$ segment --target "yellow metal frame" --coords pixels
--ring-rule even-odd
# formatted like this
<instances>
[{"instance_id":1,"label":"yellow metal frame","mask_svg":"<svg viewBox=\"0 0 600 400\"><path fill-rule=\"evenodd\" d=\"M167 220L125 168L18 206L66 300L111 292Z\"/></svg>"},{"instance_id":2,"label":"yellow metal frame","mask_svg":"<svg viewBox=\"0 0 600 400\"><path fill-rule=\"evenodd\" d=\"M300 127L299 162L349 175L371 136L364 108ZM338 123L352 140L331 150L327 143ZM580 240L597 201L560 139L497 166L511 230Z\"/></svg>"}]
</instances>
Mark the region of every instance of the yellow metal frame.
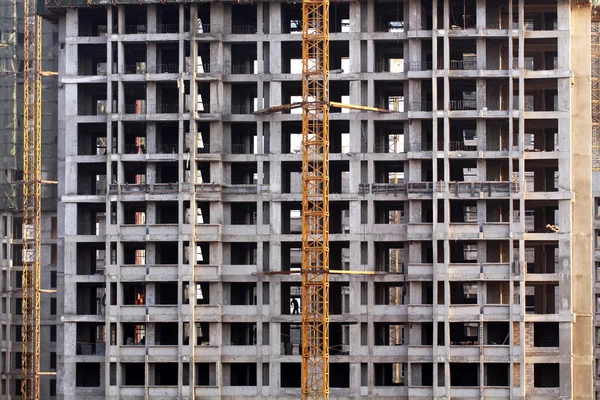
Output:
<instances>
[{"instance_id":1,"label":"yellow metal frame","mask_svg":"<svg viewBox=\"0 0 600 400\"><path fill-rule=\"evenodd\" d=\"M22 313L23 320L22 337L22 398L28 400L36 400L40 398L40 252L41 247L40 226L41 204L41 116L42 96L41 92L42 50L42 22L36 11L36 4L34 0L24 0L24 97L23 166L24 170L23 195L23 230Z\"/></svg>"},{"instance_id":2,"label":"yellow metal frame","mask_svg":"<svg viewBox=\"0 0 600 400\"><path fill-rule=\"evenodd\" d=\"M302 399L327 399L329 395L329 163L329 0L303 0L302 7L303 15L302 38L302 226Z\"/></svg>"},{"instance_id":3,"label":"yellow metal frame","mask_svg":"<svg viewBox=\"0 0 600 400\"><path fill-rule=\"evenodd\" d=\"M591 25L591 56L592 60L591 73L591 91L592 113L592 167L593 171L600 171L600 20L593 19Z\"/></svg>"}]
</instances>

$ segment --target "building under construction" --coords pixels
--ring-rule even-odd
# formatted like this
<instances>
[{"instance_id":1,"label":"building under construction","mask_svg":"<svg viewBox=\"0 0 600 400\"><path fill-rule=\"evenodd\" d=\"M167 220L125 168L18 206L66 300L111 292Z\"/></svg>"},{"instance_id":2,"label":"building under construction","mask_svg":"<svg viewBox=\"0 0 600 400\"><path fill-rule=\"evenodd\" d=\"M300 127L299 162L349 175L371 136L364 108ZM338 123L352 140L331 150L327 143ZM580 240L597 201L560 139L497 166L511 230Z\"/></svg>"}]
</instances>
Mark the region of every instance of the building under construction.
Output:
<instances>
[{"instance_id":1,"label":"building under construction","mask_svg":"<svg viewBox=\"0 0 600 400\"><path fill-rule=\"evenodd\" d=\"M600 370L593 358L600 350L600 327L594 332L600 277L600 221L600 179L592 171L600 168L600 141L592 140L600 126L600 30L591 5L582 0L434 0L382 1L336 1L329 6L329 100L388 110L384 113L332 108L329 117L329 268L341 272L329 277L329 394L331 398L590 399L600 392ZM57 370L57 377L42 376L42 399L299 398L302 384L302 213L302 109L290 107L271 114L259 110L302 101L302 1L139 2L123 0L54 0L37 3L45 18L44 53L48 69L60 75L44 80L44 179L58 180L58 185L44 187L42 279L44 288L58 287L58 295L42 294L42 371ZM22 98L22 12L18 3L0 0L0 21L1 249L0 397L20 399L20 273L22 238L19 183Z\"/></svg>"},{"instance_id":2,"label":"building under construction","mask_svg":"<svg viewBox=\"0 0 600 400\"><path fill-rule=\"evenodd\" d=\"M22 357L22 324L23 210L22 184L23 180L23 108L24 36L23 1L0 0L0 218L0 303L0 398L5 399L21 398ZM57 190L56 185L45 187L42 193L42 210L41 231L43 242L41 250L41 283L46 288L56 288L58 280L58 253ZM43 155L41 168L43 179L57 180L57 144L58 136L57 79L43 79L42 149ZM48 372L57 370L57 345L58 339L56 321L58 312L56 294L44 294L40 306L42 314L41 322L41 368ZM44 21L42 59L45 70L54 70L58 69L58 26ZM51 398L57 394L56 377L47 376L42 379L41 398Z\"/></svg>"}]
</instances>

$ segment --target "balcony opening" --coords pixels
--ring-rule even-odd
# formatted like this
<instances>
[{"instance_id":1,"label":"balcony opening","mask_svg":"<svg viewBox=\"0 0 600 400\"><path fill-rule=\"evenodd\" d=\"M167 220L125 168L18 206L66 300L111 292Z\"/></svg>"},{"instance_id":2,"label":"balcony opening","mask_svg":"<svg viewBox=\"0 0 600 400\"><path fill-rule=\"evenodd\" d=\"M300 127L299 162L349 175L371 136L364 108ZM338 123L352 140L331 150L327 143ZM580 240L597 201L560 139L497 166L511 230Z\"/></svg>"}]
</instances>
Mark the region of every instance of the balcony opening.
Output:
<instances>
[{"instance_id":1,"label":"balcony opening","mask_svg":"<svg viewBox=\"0 0 600 400\"><path fill-rule=\"evenodd\" d=\"M196 265L210 265L211 261L210 254L210 243L206 242L196 242ZM188 257L189 251L186 250L184 253L184 262L189 262Z\"/></svg>"},{"instance_id":2,"label":"balcony opening","mask_svg":"<svg viewBox=\"0 0 600 400\"><path fill-rule=\"evenodd\" d=\"M122 376L122 380L123 386L145 386L145 370L144 363L122 363L121 366Z\"/></svg>"},{"instance_id":3,"label":"balcony opening","mask_svg":"<svg viewBox=\"0 0 600 400\"><path fill-rule=\"evenodd\" d=\"M160 202L156 204L156 216L157 224L178 224L178 206L177 202Z\"/></svg>"},{"instance_id":4,"label":"balcony opening","mask_svg":"<svg viewBox=\"0 0 600 400\"><path fill-rule=\"evenodd\" d=\"M555 273L558 268L558 243L545 244L545 243L528 242L525 251L525 260L527 267L527 273Z\"/></svg>"},{"instance_id":5,"label":"balcony opening","mask_svg":"<svg viewBox=\"0 0 600 400\"><path fill-rule=\"evenodd\" d=\"M559 347L560 336L559 329L559 324L556 322L533 322L534 330L534 347Z\"/></svg>"},{"instance_id":6,"label":"balcony opening","mask_svg":"<svg viewBox=\"0 0 600 400\"><path fill-rule=\"evenodd\" d=\"M468 29L472 29L476 28L477 24L476 15L477 15L475 11L477 7L475 0L463 0L462 4L459 2L451 4L450 11L450 23L451 29L455 30Z\"/></svg>"},{"instance_id":7,"label":"balcony opening","mask_svg":"<svg viewBox=\"0 0 600 400\"><path fill-rule=\"evenodd\" d=\"M145 225L147 220L146 205L148 205L144 202L128 202L123 205L124 224L143 225Z\"/></svg>"},{"instance_id":8,"label":"balcony opening","mask_svg":"<svg viewBox=\"0 0 600 400\"><path fill-rule=\"evenodd\" d=\"M302 255L301 242L281 242L281 271L290 271L299 272L301 269Z\"/></svg>"},{"instance_id":9,"label":"balcony opening","mask_svg":"<svg viewBox=\"0 0 600 400\"><path fill-rule=\"evenodd\" d=\"M235 282L229 283L230 297L230 305L257 305L256 288L256 283Z\"/></svg>"},{"instance_id":10,"label":"balcony opening","mask_svg":"<svg viewBox=\"0 0 600 400\"><path fill-rule=\"evenodd\" d=\"M281 186L282 193L302 193L301 162L281 162L282 178Z\"/></svg>"},{"instance_id":11,"label":"balcony opening","mask_svg":"<svg viewBox=\"0 0 600 400\"><path fill-rule=\"evenodd\" d=\"M106 177L106 164L95 164L89 163L81 164L81 163L77 165L77 195L106 195L107 184Z\"/></svg>"},{"instance_id":12,"label":"balcony opening","mask_svg":"<svg viewBox=\"0 0 600 400\"><path fill-rule=\"evenodd\" d=\"M378 108L386 109L395 112L403 112L407 111L405 105L404 83L392 83L388 81L384 82L375 82L375 101Z\"/></svg>"},{"instance_id":13,"label":"balcony opening","mask_svg":"<svg viewBox=\"0 0 600 400\"><path fill-rule=\"evenodd\" d=\"M177 305L177 292L178 294L177 286L177 282L164 282L160 283L155 283L155 305Z\"/></svg>"},{"instance_id":14,"label":"balcony opening","mask_svg":"<svg viewBox=\"0 0 600 400\"><path fill-rule=\"evenodd\" d=\"M375 41L375 67L374 71L378 73L384 72L401 73L406 71L404 56L403 42L379 42Z\"/></svg>"},{"instance_id":15,"label":"balcony opening","mask_svg":"<svg viewBox=\"0 0 600 400\"><path fill-rule=\"evenodd\" d=\"M511 147L509 140L508 124L494 121L486 120L486 132L485 139L486 151L508 151Z\"/></svg>"},{"instance_id":16,"label":"balcony opening","mask_svg":"<svg viewBox=\"0 0 600 400\"><path fill-rule=\"evenodd\" d=\"M405 380L406 364L400 363L373 363L374 371L374 386L405 386Z\"/></svg>"},{"instance_id":17,"label":"balcony opening","mask_svg":"<svg viewBox=\"0 0 600 400\"><path fill-rule=\"evenodd\" d=\"M342 234L349 233L350 229L349 218L349 202L330 201L330 219L329 224L330 230L330 234ZM337 258L333 260L341 260L341 264L345 264L345 262L350 260L343 258ZM344 252L347 250L341 250Z\"/></svg>"},{"instance_id":18,"label":"balcony opening","mask_svg":"<svg viewBox=\"0 0 600 400\"><path fill-rule=\"evenodd\" d=\"M388 122L380 122L376 121L375 129L376 133L374 147L374 153L390 153L397 154L405 152L407 143L405 141L404 129L403 124Z\"/></svg>"},{"instance_id":19,"label":"balcony opening","mask_svg":"<svg viewBox=\"0 0 600 400\"><path fill-rule=\"evenodd\" d=\"M349 355L350 327L349 323L330 323L329 340L329 345L330 355Z\"/></svg>"},{"instance_id":20,"label":"balcony opening","mask_svg":"<svg viewBox=\"0 0 600 400\"><path fill-rule=\"evenodd\" d=\"M163 184L175 184L179 182L179 172L178 163L161 163L157 164L156 173L156 183Z\"/></svg>"},{"instance_id":21,"label":"balcony opening","mask_svg":"<svg viewBox=\"0 0 600 400\"><path fill-rule=\"evenodd\" d=\"M231 185L257 185L257 164L254 162L237 162L235 163L231 163Z\"/></svg>"},{"instance_id":22,"label":"balcony opening","mask_svg":"<svg viewBox=\"0 0 600 400\"><path fill-rule=\"evenodd\" d=\"M479 364L473 363L458 363L450 362L450 385L456 387L464 387L479 386Z\"/></svg>"},{"instance_id":23,"label":"balcony opening","mask_svg":"<svg viewBox=\"0 0 600 400\"><path fill-rule=\"evenodd\" d=\"M486 223L509 223L509 214L510 204L508 200L486 200Z\"/></svg>"},{"instance_id":24,"label":"balcony opening","mask_svg":"<svg viewBox=\"0 0 600 400\"><path fill-rule=\"evenodd\" d=\"M84 8L77 10L79 23L78 26L78 36L83 37L102 37L107 35L107 17L106 13L98 13L96 10Z\"/></svg>"},{"instance_id":25,"label":"balcony opening","mask_svg":"<svg viewBox=\"0 0 600 400\"><path fill-rule=\"evenodd\" d=\"M230 341L229 345L236 346L253 346L257 344L257 332L255 323L230 323L223 327L224 331L229 330L230 336Z\"/></svg>"},{"instance_id":26,"label":"balcony opening","mask_svg":"<svg viewBox=\"0 0 600 400\"><path fill-rule=\"evenodd\" d=\"M288 34L302 34L302 9L301 4L291 3L283 3L281 6L281 17L282 21L281 32Z\"/></svg>"},{"instance_id":27,"label":"balcony opening","mask_svg":"<svg viewBox=\"0 0 600 400\"><path fill-rule=\"evenodd\" d=\"M450 223L469 223L473 224L478 222L477 213L477 201L472 201L450 200Z\"/></svg>"},{"instance_id":28,"label":"balcony opening","mask_svg":"<svg viewBox=\"0 0 600 400\"><path fill-rule=\"evenodd\" d=\"M107 155L106 130L106 124L78 124L78 140L77 138L78 155Z\"/></svg>"},{"instance_id":29,"label":"balcony opening","mask_svg":"<svg viewBox=\"0 0 600 400\"><path fill-rule=\"evenodd\" d=\"M177 387L179 378L179 369L177 363L153 363L148 365L151 371L154 370L154 374L149 377L153 380L153 382L149 382L149 386L173 386Z\"/></svg>"},{"instance_id":30,"label":"balcony opening","mask_svg":"<svg viewBox=\"0 0 600 400\"><path fill-rule=\"evenodd\" d=\"M348 3L333 3L330 7L330 33L350 32L350 8Z\"/></svg>"},{"instance_id":31,"label":"balcony opening","mask_svg":"<svg viewBox=\"0 0 600 400\"><path fill-rule=\"evenodd\" d=\"M450 70L477 70L477 49L476 40L458 39L451 38L450 41Z\"/></svg>"},{"instance_id":32,"label":"balcony opening","mask_svg":"<svg viewBox=\"0 0 600 400\"><path fill-rule=\"evenodd\" d=\"M131 265L146 265L146 243L127 242L129 243L123 243L123 259L124 264Z\"/></svg>"},{"instance_id":33,"label":"balcony opening","mask_svg":"<svg viewBox=\"0 0 600 400\"><path fill-rule=\"evenodd\" d=\"M301 388L301 363L280 363L281 381L281 388Z\"/></svg>"},{"instance_id":34,"label":"balcony opening","mask_svg":"<svg viewBox=\"0 0 600 400\"><path fill-rule=\"evenodd\" d=\"M330 285L329 300L329 304L330 314L334 315L345 314L350 313L350 287L348 282L331 282Z\"/></svg>"},{"instance_id":35,"label":"balcony opening","mask_svg":"<svg viewBox=\"0 0 600 400\"><path fill-rule=\"evenodd\" d=\"M525 17L524 30L544 30L549 31L558 29L557 8L557 3L547 2L541 7L539 6L527 5L524 8ZM517 21L514 21L513 26L517 26ZM517 29L516 27L512 29Z\"/></svg>"},{"instance_id":36,"label":"balcony opening","mask_svg":"<svg viewBox=\"0 0 600 400\"><path fill-rule=\"evenodd\" d=\"M105 243L77 243L77 275L87 275L104 274L106 259L105 261L106 253L104 249Z\"/></svg>"},{"instance_id":37,"label":"balcony opening","mask_svg":"<svg viewBox=\"0 0 600 400\"><path fill-rule=\"evenodd\" d=\"M350 246L349 242L334 241L330 242L330 246L329 265L332 270L344 270L348 271L350 268Z\"/></svg>"},{"instance_id":38,"label":"balcony opening","mask_svg":"<svg viewBox=\"0 0 600 400\"><path fill-rule=\"evenodd\" d=\"M375 294L375 305L401 305L405 304L406 291L405 287L403 283L396 282L384 283L380 282L376 282L374 286Z\"/></svg>"},{"instance_id":39,"label":"balcony opening","mask_svg":"<svg viewBox=\"0 0 600 400\"><path fill-rule=\"evenodd\" d=\"M195 222L190 213L189 203L184 203L184 208L186 212L184 220L189 224L210 224L210 202L196 202L196 215Z\"/></svg>"},{"instance_id":40,"label":"balcony opening","mask_svg":"<svg viewBox=\"0 0 600 400\"><path fill-rule=\"evenodd\" d=\"M509 376L510 372L510 363L484 363L484 386L501 387L508 387L510 380Z\"/></svg>"},{"instance_id":41,"label":"balcony opening","mask_svg":"<svg viewBox=\"0 0 600 400\"><path fill-rule=\"evenodd\" d=\"M197 282L195 285L195 296L197 305L210 305L210 284L207 282ZM189 304L190 294L190 290L194 290L194 286L190 287L188 283L184 281L182 290L183 296L183 304Z\"/></svg>"},{"instance_id":42,"label":"balcony opening","mask_svg":"<svg viewBox=\"0 0 600 400\"><path fill-rule=\"evenodd\" d=\"M256 363L231 363L229 364L225 364L223 365L225 372L228 366L230 371L229 378L229 386L256 386L257 382L257 376Z\"/></svg>"},{"instance_id":43,"label":"balcony opening","mask_svg":"<svg viewBox=\"0 0 600 400\"><path fill-rule=\"evenodd\" d=\"M195 363L196 375L195 373L196 379L195 385L198 386L217 387L217 368L216 363Z\"/></svg>"},{"instance_id":44,"label":"balcony opening","mask_svg":"<svg viewBox=\"0 0 600 400\"><path fill-rule=\"evenodd\" d=\"M158 242L155 244L157 256L156 260L156 264L160 264L165 265L165 264L170 265L178 264L178 254L177 247L178 247L176 242Z\"/></svg>"},{"instance_id":45,"label":"balcony opening","mask_svg":"<svg viewBox=\"0 0 600 400\"><path fill-rule=\"evenodd\" d=\"M299 315L301 311L302 307L301 298L301 283L292 283L282 282L281 287L281 314L286 315ZM331 297L331 288L330 290L330 299ZM331 305L331 298L330 303Z\"/></svg>"},{"instance_id":46,"label":"balcony opening","mask_svg":"<svg viewBox=\"0 0 600 400\"><path fill-rule=\"evenodd\" d=\"M450 128L449 149L451 151L477 151L477 136L476 121L472 120L451 120Z\"/></svg>"},{"instance_id":47,"label":"balcony opening","mask_svg":"<svg viewBox=\"0 0 600 400\"><path fill-rule=\"evenodd\" d=\"M100 363L76 363L76 387L99 387L101 383L101 368Z\"/></svg>"},{"instance_id":48,"label":"balcony opening","mask_svg":"<svg viewBox=\"0 0 600 400\"><path fill-rule=\"evenodd\" d=\"M417 342L412 345L428 346L432 346L433 344L434 325L430 322L421 323L413 324L414 329L418 336L416 338ZM440 322L437 327L438 345L444 345L444 324Z\"/></svg>"},{"instance_id":49,"label":"balcony opening","mask_svg":"<svg viewBox=\"0 0 600 400\"><path fill-rule=\"evenodd\" d=\"M524 150L530 152L559 151L558 142L558 121L554 119L550 120L543 119L541 120L535 120L527 119L525 123L525 131ZM518 141L518 136L515 137Z\"/></svg>"},{"instance_id":50,"label":"balcony opening","mask_svg":"<svg viewBox=\"0 0 600 400\"><path fill-rule=\"evenodd\" d=\"M123 345L128 346L142 346L146 344L146 324L140 323L123 323L122 325Z\"/></svg>"},{"instance_id":51,"label":"balcony opening","mask_svg":"<svg viewBox=\"0 0 600 400\"><path fill-rule=\"evenodd\" d=\"M433 363L413 363L411 367L412 383L415 386L428 387L433 385Z\"/></svg>"},{"instance_id":52,"label":"balcony opening","mask_svg":"<svg viewBox=\"0 0 600 400\"><path fill-rule=\"evenodd\" d=\"M87 83L78 85L77 107L78 106L77 114L81 116L106 115L108 111L107 106L106 84ZM117 112L113 108L112 112Z\"/></svg>"},{"instance_id":53,"label":"balcony opening","mask_svg":"<svg viewBox=\"0 0 600 400\"><path fill-rule=\"evenodd\" d=\"M77 310L77 315L104 315L104 312L106 304L106 297L105 292L106 290L104 284L82 283L77 283L77 302L76 306Z\"/></svg>"},{"instance_id":54,"label":"balcony opening","mask_svg":"<svg viewBox=\"0 0 600 400\"><path fill-rule=\"evenodd\" d=\"M558 314L560 304L556 300L556 295L558 288L558 283L540 283L538 284L530 284L526 285L525 290L526 297L525 300L526 304L525 308L527 314Z\"/></svg>"},{"instance_id":55,"label":"balcony opening","mask_svg":"<svg viewBox=\"0 0 600 400\"><path fill-rule=\"evenodd\" d=\"M256 4L237 4L231 7L231 34L257 34L257 8Z\"/></svg>"},{"instance_id":56,"label":"balcony opening","mask_svg":"<svg viewBox=\"0 0 600 400\"><path fill-rule=\"evenodd\" d=\"M231 150L232 154L257 154L258 150L256 128L256 124L246 123L231 123Z\"/></svg>"},{"instance_id":57,"label":"balcony opening","mask_svg":"<svg viewBox=\"0 0 600 400\"><path fill-rule=\"evenodd\" d=\"M503 304L508 305L510 298L509 282L492 282L488 281L486 285L487 292L486 295L486 304Z\"/></svg>"},{"instance_id":58,"label":"balcony opening","mask_svg":"<svg viewBox=\"0 0 600 400\"><path fill-rule=\"evenodd\" d=\"M473 282L450 282L450 301L452 305L460 305L477 304L478 288L477 283Z\"/></svg>"},{"instance_id":59,"label":"balcony opening","mask_svg":"<svg viewBox=\"0 0 600 400\"><path fill-rule=\"evenodd\" d=\"M256 265L257 263L256 257L257 253L257 243L252 243L234 242L230 243L231 253L231 265Z\"/></svg>"},{"instance_id":60,"label":"balcony opening","mask_svg":"<svg viewBox=\"0 0 600 400\"><path fill-rule=\"evenodd\" d=\"M450 79L450 110L455 111L468 111L477 110L476 81L471 79Z\"/></svg>"},{"instance_id":61,"label":"balcony opening","mask_svg":"<svg viewBox=\"0 0 600 400\"><path fill-rule=\"evenodd\" d=\"M560 385L560 364L556 363L549 363L545 364L539 363L534 363L534 387L539 388L558 388Z\"/></svg>"},{"instance_id":62,"label":"balcony opening","mask_svg":"<svg viewBox=\"0 0 600 400\"><path fill-rule=\"evenodd\" d=\"M142 283L134 283L128 282L122 284L123 288L123 305L146 305L146 294L145 285Z\"/></svg>"},{"instance_id":63,"label":"balcony opening","mask_svg":"<svg viewBox=\"0 0 600 400\"><path fill-rule=\"evenodd\" d=\"M450 244L450 263L478 263L478 257L477 242L473 241L452 241Z\"/></svg>"},{"instance_id":64,"label":"balcony opening","mask_svg":"<svg viewBox=\"0 0 600 400\"><path fill-rule=\"evenodd\" d=\"M282 323L280 328L281 330L281 347L282 345L281 354L284 355L301 355L301 348L302 344L301 333L301 324L286 323Z\"/></svg>"},{"instance_id":65,"label":"balcony opening","mask_svg":"<svg viewBox=\"0 0 600 400\"><path fill-rule=\"evenodd\" d=\"M76 355L105 355L105 347L104 334L105 324L82 322L78 322L76 328Z\"/></svg>"},{"instance_id":66,"label":"balcony opening","mask_svg":"<svg viewBox=\"0 0 600 400\"><path fill-rule=\"evenodd\" d=\"M509 322L484 322L484 341L486 345L501 345L505 346L510 345L509 330Z\"/></svg>"},{"instance_id":67,"label":"balcony opening","mask_svg":"<svg viewBox=\"0 0 600 400\"><path fill-rule=\"evenodd\" d=\"M99 204L78 204L77 209L77 235L104 235L106 232L106 224L105 205Z\"/></svg>"},{"instance_id":68,"label":"balcony opening","mask_svg":"<svg viewBox=\"0 0 600 400\"><path fill-rule=\"evenodd\" d=\"M455 323L450 323L450 345L479 345L479 323L475 322L457 322Z\"/></svg>"},{"instance_id":69,"label":"balcony opening","mask_svg":"<svg viewBox=\"0 0 600 400\"><path fill-rule=\"evenodd\" d=\"M231 211L231 225L256 225L257 219L257 208L256 203L252 202L239 202L234 203L230 203Z\"/></svg>"},{"instance_id":70,"label":"balcony opening","mask_svg":"<svg viewBox=\"0 0 600 400\"><path fill-rule=\"evenodd\" d=\"M229 107L225 106L224 113L229 114L250 114L257 110L264 108L263 100L257 98L257 88L256 83L231 83L231 104Z\"/></svg>"},{"instance_id":71,"label":"balcony opening","mask_svg":"<svg viewBox=\"0 0 600 400\"><path fill-rule=\"evenodd\" d=\"M376 346L395 346L404 344L405 326L404 324L398 324L385 322L379 323L374 323L375 343Z\"/></svg>"},{"instance_id":72,"label":"balcony opening","mask_svg":"<svg viewBox=\"0 0 600 400\"><path fill-rule=\"evenodd\" d=\"M161 154L178 154L178 142L179 140L178 127L176 123L158 123L156 126L156 153Z\"/></svg>"},{"instance_id":73,"label":"balcony opening","mask_svg":"<svg viewBox=\"0 0 600 400\"><path fill-rule=\"evenodd\" d=\"M281 227L283 234L300 234L302 231L301 204L302 203L296 202L281 202L281 211L282 215L281 222L282 226Z\"/></svg>"},{"instance_id":74,"label":"balcony opening","mask_svg":"<svg viewBox=\"0 0 600 400\"><path fill-rule=\"evenodd\" d=\"M163 346L176 346L178 343L178 323L154 323L155 340L155 344Z\"/></svg>"},{"instance_id":75,"label":"balcony opening","mask_svg":"<svg viewBox=\"0 0 600 400\"><path fill-rule=\"evenodd\" d=\"M146 168L146 163L139 163L129 162L123 164L124 173L125 185L144 185L147 183Z\"/></svg>"},{"instance_id":76,"label":"balcony opening","mask_svg":"<svg viewBox=\"0 0 600 400\"><path fill-rule=\"evenodd\" d=\"M150 110L151 113L155 113L162 114L166 113L175 114L179 113L179 96L180 90L176 83L166 82L158 82L156 85L156 103Z\"/></svg>"},{"instance_id":77,"label":"balcony opening","mask_svg":"<svg viewBox=\"0 0 600 400\"><path fill-rule=\"evenodd\" d=\"M195 322L195 335L196 339L194 343L198 346L201 345L210 345L210 323L206 322ZM183 327L183 345L189 345L190 333L190 325L188 322L184 322Z\"/></svg>"},{"instance_id":78,"label":"balcony opening","mask_svg":"<svg viewBox=\"0 0 600 400\"><path fill-rule=\"evenodd\" d=\"M559 226L557 225L559 217L558 201L532 201L525 201L526 231L528 232L547 233L554 233L559 232ZM551 266L554 264L554 249L548 247L549 254L547 255L548 259L538 258L543 256L539 253L536 258L540 261L553 261L541 263ZM547 250L542 246L536 246L542 248L543 250Z\"/></svg>"},{"instance_id":79,"label":"balcony opening","mask_svg":"<svg viewBox=\"0 0 600 400\"><path fill-rule=\"evenodd\" d=\"M145 74L148 72L147 65L147 54L146 45L137 43L123 43L124 53L124 60L123 71L120 73L131 74ZM140 88L144 88L142 84L137 84L136 87ZM142 94L141 98L145 99L145 93ZM113 74L118 72L113 70Z\"/></svg>"},{"instance_id":80,"label":"balcony opening","mask_svg":"<svg viewBox=\"0 0 600 400\"><path fill-rule=\"evenodd\" d=\"M389 184L404 184L405 180L404 171L404 162L391 162L375 161L375 177L376 183Z\"/></svg>"},{"instance_id":81,"label":"balcony opening","mask_svg":"<svg viewBox=\"0 0 600 400\"><path fill-rule=\"evenodd\" d=\"M478 177L478 172L476 162L475 160L470 160L450 159L450 181L455 182L476 182L480 180Z\"/></svg>"},{"instance_id":82,"label":"balcony opening","mask_svg":"<svg viewBox=\"0 0 600 400\"><path fill-rule=\"evenodd\" d=\"M330 363L330 388L350 388L350 363Z\"/></svg>"},{"instance_id":83,"label":"balcony opening","mask_svg":"<svg viewBox=\"0 0 600 400\"><path fill-rule=\"evenodd\" d=\"M405 27L404 22L404 2L377 2L375 5L375 32L404 32Z\"/></svg>"}]
</instances>

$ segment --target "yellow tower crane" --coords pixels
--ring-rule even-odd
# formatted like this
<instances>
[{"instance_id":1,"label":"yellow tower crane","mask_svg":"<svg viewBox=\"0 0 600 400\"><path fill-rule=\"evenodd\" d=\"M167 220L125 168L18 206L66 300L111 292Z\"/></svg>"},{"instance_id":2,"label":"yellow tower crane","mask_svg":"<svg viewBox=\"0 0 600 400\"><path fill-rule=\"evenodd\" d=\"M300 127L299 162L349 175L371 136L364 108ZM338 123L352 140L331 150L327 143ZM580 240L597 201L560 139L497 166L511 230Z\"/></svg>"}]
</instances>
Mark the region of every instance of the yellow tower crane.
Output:
<instances>
[{"instance_id":1,"label":"yellow tower crane","mask_svg":"<svg viewBox=\"0 0 600 400\"><path fill-rule=\"evenodd\" d=\"M302 107L302 293L301 297L302 315L302 399L329 399L329 274L374 274L369 271L342 271L329 269L329 108L336 107L364 111L389 112L389 110L333 102L329 100L329 0L303 0L302 5L303 22L302 27L302 102L276 106L256 111L255 114L263 115Z\"/></svg>"},{"instance_id":2,"label":"yellow tower crane","mask_svg":"<svg viewBox=\"0 0 600 400\"><path fill-rule=\"evenodd\" d=\"M41 19L36 12L35 0L24 0L24 119L23 154L23 244L22 315L23 319L22 336L22 399L33 400L40 399L40 263L41 235L40 227L41 207L41 134L41 50L42 26Z\"/></svg>"},{"instance_id":3,"label":"yellow tower crane","mask_svg":"<svg viewBox=\"0 0 600 400\"><path fill-rule=\"evenodd\" d=\"M303 0L302 48L302 275L302 399L323 399L329 397L329 186L329 0Z\"/></svg>"},{"instance_id":4,"label":"yellow tower crane","mask_svg":"<svg viewBox=\"0 0 600 400\"><path fill-rule=\"evenodd\" d=\"M42 21L36 12L36 2L32 0L24 0L24 75L23 162L23 222L22 313L22 381L21 388L22 398L26 400L40 400L40 375L56 375L52 372L40 372L40 293L45 292L56 292L53 290L43 290L40 285L41 229L41 183L57 183L42 180L41 146L42 140L42 76L56 76L56 72L43 72L42 67Z\"/></svg>"}]
</instances>

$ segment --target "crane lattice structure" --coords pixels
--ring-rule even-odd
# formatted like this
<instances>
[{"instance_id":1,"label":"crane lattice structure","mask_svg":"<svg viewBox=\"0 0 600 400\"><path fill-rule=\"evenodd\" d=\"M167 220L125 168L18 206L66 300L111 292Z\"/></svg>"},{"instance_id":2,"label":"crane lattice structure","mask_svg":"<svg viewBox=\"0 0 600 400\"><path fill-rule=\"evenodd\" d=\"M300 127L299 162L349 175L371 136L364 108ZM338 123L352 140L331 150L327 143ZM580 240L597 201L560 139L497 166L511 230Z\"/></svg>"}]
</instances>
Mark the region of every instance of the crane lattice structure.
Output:
<instances>
[{"instance_id":1,"label":"crane lattice structure","mask_svg":"<svg viewBox=\"0 0 600 400\"><path fill-rule=\"evenodd\" d=\"M597 19L592 21L591 28L591 56L592 60L591 77L591 89L592 111L592 167L594 171L600 171L600 20Z\"/></svg>"},{"instance_id":2,"label":"crane lattice structure","mask_svg":"<svg viewBox=\"0 0 600 400\"><path fill-rule=\"evenodd\" d=\"M42 176L41 172L42 96L42 21L36 12L36 2L32 0L24 0L24 84L23 169L23 231L22 312L23 321L22 334L22 398L28 400L40 400L40 293L41 217L41 194Z\"/></svg>"},{"instance_id":3,"label":"crane lattice structure","mask_svg":"<svg viewBox=\"0 0 600 400\"><path fill-rule=\"evenodd\" d=\"M329 0L303 0L302 55L302 274L302 399L324 399L329 398L329 188Z\"/></svg>"}]
</instances>

